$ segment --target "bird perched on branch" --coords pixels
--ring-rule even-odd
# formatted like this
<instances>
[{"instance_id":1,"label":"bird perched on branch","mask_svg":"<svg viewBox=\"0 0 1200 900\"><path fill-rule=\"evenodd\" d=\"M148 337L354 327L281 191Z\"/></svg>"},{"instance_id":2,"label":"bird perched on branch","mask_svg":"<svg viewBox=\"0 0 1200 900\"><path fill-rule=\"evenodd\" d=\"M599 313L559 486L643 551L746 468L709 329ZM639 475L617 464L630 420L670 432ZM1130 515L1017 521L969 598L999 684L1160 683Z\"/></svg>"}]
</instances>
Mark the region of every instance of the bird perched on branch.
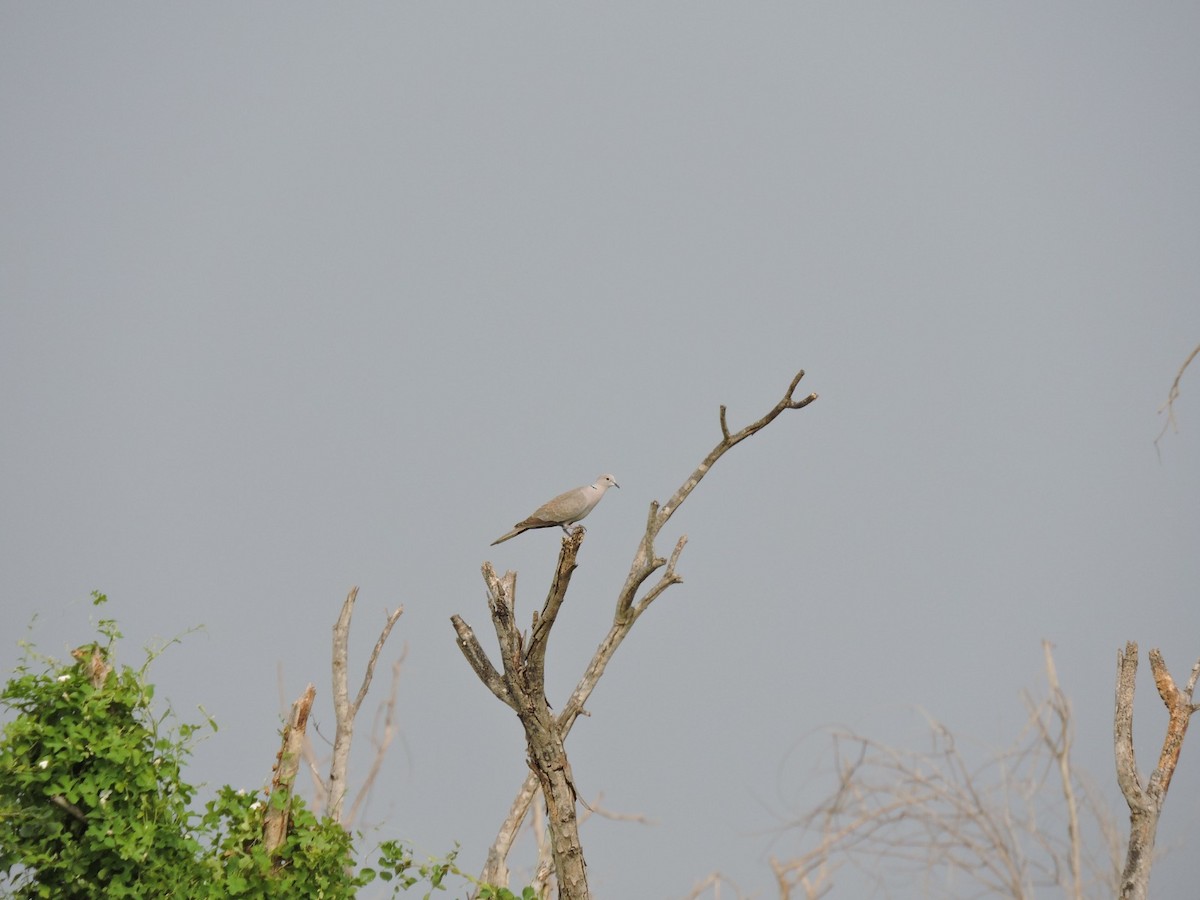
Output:
<instances>
[{"instance_id":1,"label":"bird perched on branch","mask_svg":"<svg viewBox=\"0 0 1200 900\"><path fill-rule=\"evenodd\" d=\"M583 519L596 507L609 487L619 487L613 475L605 474L598 477L593 483L562 493L541 506L526 519L516 524L513 530L492 542L492 546L508 540L528 530L558 526L563 528L564 532L571 534L567 526Z\"/></svg>"}]
</instances>

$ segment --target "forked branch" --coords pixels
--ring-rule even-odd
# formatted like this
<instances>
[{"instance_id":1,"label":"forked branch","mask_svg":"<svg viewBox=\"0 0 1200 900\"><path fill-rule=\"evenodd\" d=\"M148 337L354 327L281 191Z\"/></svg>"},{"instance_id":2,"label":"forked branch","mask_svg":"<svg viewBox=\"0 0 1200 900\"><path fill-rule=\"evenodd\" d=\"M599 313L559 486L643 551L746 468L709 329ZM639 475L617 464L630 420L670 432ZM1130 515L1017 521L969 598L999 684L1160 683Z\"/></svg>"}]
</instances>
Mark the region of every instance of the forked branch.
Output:
<instances>
[{"instance_id":1,"label":"forked branch","mask_svg":"<svg viewBox=\"0 0 1200 900\"><path fill-rule=\"evenodd\" d=\"M326 814L340 823L347 787L347 771L356 717L369 689L378 659L394 625L403 613L403 606L387 612L384 625L368 660L363 680L353 701L349 698L348 679L349 637L351 620L357 596L357 587L351 587L333 629L332 656L333 682L333 697L336 727L328 785L328 802Z\"/></svg>"},{"instance_id":2,"label":"forked branch","mask_svg":"<svg viewBox=\"0 0 1200 900\"><path fill-rule=\"evenodd\" d=\"M1169 720L1157 766L1144 783L1137 767L1132 735L1133 707L1138 661L1138 645L1129 641L1118 657L1118 673L1115 708L1114 741L1118 782L1130 810L1130 836L1125 867L1121 877L1120 900L1144 900L1148 895L1148 885L1158 822L1177 763L1191 715L1200 707L1191 701L1200 673L1200 660L1195 664L1185 688L1180 689L1170 674L1158 649L1149 652L1155 684L1168 712Z\"/></svg>"},{"instance_id":3,"label":"forked branch","mask_svg":"<svg viewBox=\"0 0 1200 900\"><path fill-rule=\"evenodd\" d=\"M546 797L555 872L562 900L588 898L584 859L578 836L578 821L575 809L576 796L559 722L552 712L545 694L544 673L547 642L568 588L585 531L579 527L563 539L556 572L541 612L535 615L528 641L524 642L515 622L515 572L499 577L489 562L483 565L483 576L488 589L488 603L500 650L500 667L493 665L467 623L458 614L451 617L462 653L483 683L500 699L516 712L526 733L528 761L532 778ZM484 883L497 884L497 873ZM503 860L496 871L503 875Z\"/></svg>"}]
</instances>

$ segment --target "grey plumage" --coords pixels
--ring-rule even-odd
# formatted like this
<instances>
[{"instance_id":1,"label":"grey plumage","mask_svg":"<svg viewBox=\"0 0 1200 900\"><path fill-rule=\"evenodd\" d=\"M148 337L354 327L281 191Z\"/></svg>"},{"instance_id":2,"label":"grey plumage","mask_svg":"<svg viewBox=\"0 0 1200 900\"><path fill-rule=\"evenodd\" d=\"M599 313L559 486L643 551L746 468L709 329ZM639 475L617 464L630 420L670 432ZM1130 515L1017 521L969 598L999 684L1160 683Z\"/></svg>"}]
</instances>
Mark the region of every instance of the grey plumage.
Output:
<instances>
[{"instance_id":1,"label":"grey plumage","mask_svg":"<svg viewBox=\"0 0 1200 900\"><path fill-rule=\"evenodd\" d=\"M583 519L593 510L609 487L619 487L613 475L605 474L598 477L593 483L562 493L541 506L531 515L514 526L513 530L492 542L493 546L508 540L528 530L558 526L563 528L564 532L570 533L567 526Z\"/></svg>"}]
</instances>

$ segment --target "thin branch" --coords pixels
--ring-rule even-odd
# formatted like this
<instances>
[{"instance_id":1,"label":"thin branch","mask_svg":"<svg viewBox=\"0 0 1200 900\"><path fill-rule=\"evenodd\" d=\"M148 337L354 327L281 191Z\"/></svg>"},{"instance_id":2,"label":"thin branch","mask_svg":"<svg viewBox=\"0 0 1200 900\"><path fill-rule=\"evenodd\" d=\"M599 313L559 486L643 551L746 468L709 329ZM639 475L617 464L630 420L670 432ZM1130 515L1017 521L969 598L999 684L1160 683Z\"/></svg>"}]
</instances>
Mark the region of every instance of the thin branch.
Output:
<instances>
[{"instance_id":1,"label":"thin branch","mask_svg":"<svg viewBox=\"0 0 1200 900\"><path fill-rule=\"evenodd\" d=\"M348 593L333 629L332 652L333 698L336 725L330 769L327 815L340 822L347 788L347 776L355 719L372 681L376 663L393 627L404 611L402 606L386 613L385 622L369 658L362 682L353 703L349 699L348 670L350 626L358 588L353 586Z\"/></svg>"},{"instance_id":2,"label":"thin branch","mask_svg":"<svg viewBox=\"0 0 1200 900\"><path fill-rule=\"evenodd\" d=\"M1184 690L1188 696L1192 695L1200 677L1200 659L1192 668L1188 681Z\"/></svg>"},{"instance_id":3,"label":"thin branch","mask_svg":"<svg viewBox=\"0 0 1200 900\"><path fill-rule=\"evenodd\" d=\"M819 398L815 392L798 401L793 399L793 394L805 373L801 369L792 380L783 398L764 416L734 434L729 434L727 426L722 428L722 439L706 457L693 473L659 511L659 529L665 524L713 465L725 452L744 440L762 430L786 410L803 408Z\"/></svg>"},{"instance_id":4,"label":"thin branch","mask_svg":"<svg viewBox=\"0 0 1200 900\"><path fill-rule=\"evenodd\" d=\"M544 685L544 673L545 657L549 636L567 592L573 572L577 567L577 555L584 533L582 529L576 529L571 535L563 538L563 547L547 597L541 612L536 618L529 639L525 654L526 663L530 668L529 676L532 685Z\"/></svg>"},{"instance_id":5,"label":"thin branch","mask_svg":"<svg viewBox=\"0 0 1200 900\"><path fill-rule=\"evenodd\" d=\"M604 793L600 792L592 804L585 804L588 812L580 816L581 822L593 815L612 821L631 822L649 826L657 825L658 823L639 813L620 813L609 810L602 805Z\"/></svg>"},{"instance_id":6,"label":"thin branch","mask_svg":"<svg viewBox=\"0 0 1200 900\"><path fill-rule=\"evenodd\" d=\"M929 718L930 750L909 752L843 730L832 733L836 784L824 800L793 823L807 835L816 835L816 845L784 862L772 861L782 898L802 889L809 898L830 889L831 862L849 862L873 876L880 885L893 885L902 872L923 878L965 876L985 894L1028 899L1040 884L1059 884L1067 896L1087 896L1078 810L1081 805L1070 760L1071 712L1059 685L1049 646L1045 647L1049 698L1038 705L1025 698L1031 714L1029 726L1010 750L990 757L980 766L969 765L948 728ZM1040 821L1055 766L1067 806L1067 840L1057 837ZM1089 799L1086 806L1105 834L1108 819ZM1115 866L1096 870L1113 891Z\"/></svg>"},{"instance_id":7,"label":"thin branch","mask_svg":"<svg viewBox=\"0 0 1200 900\"><path fill-rule=\"evenodd\" d=\"M506 572L503 578L499 577L490 562L485 562L481 568L488 591L487 597L489 609L499 645L502 659L513 663L521 657L521 635L515 621L515 602L516 572Z\"/></svg>"},{"instance_id":8,"label":"thin branch","mask_svg":"<svg viewBox=\"0 0 1200 900\"><path fill-rule=\"evenodd\" d=\"M550 895L551 883L554 873L553 853L551 848L550 837L546 824L546 815L544 805L540 804L534 808L531 825L537 852L537 860L534 875L530 882L538 897L547 899Z\"/></svg>"},{"instance_id":9,"label":"thin branch","mask_svg":"<svg viewBox=\"0 0 1200 900\"><path fill-rule=\"evenodd\" d=\"M676 573L676 565L688 539L684 534L679 539L662 575L659 580L638 602L634 610L634 618L639 617L649 606L656 599L672 585L682 583L684 579Z\"/></svg>"},{"instance_id":10,"label":"thin branch","mask_svg":"<svg viewBox=\"0 0 1200 900\"><path fill-rule=\"evenodd\" d=\"M781 862L774 856L770 857L769 862L776 879L780 894L780 900L791 900L793 888L799 887L803 890L806 900L818 900L828 894L833 889L832 874L839 866L831 863L823 853L816 852L812 859Z\"/></svg>"},{"instance_id":11,"label":"thin branch","mask_svg":"<svg viewBox=\"0 0 1200 900\"><path fill-rule=\"evenodd\" d=\"M682 900L698 900L711 890L713 900L722 900L723 896L721 889L723 885L727 885L734 892L731 900L746 900L751 896L744 893L734 881L720 872L716 871L711 873L695 885Z\"/></svg>"},{"instance_id":12,"label":"thin branch","mask_svg":"<svg viewBox=\"0 0 1200 900\"><path fill-rule=\"evenodd\" d=\"M383 713L382 737L372 740L375 750L372 763L355 798L348 815L342 823L347 827L351 826L357 819L360 808L368 796L379 773L388 750L395 737L395 713L400 677L404 660L407 654L406 650L393 663L390 689Z\"/></svg>"},{"instance_id":13,"label":"thin branch","mask_svg":"<svg viewBox=\"0 0 1200 900\"><path fill-rule=\"evenodd\" d=\"M457 641L460 650L480 679L496 696L512 708L517 709L517 703L504 680L493 666L473 630L459 615L455 614L450 618L458 636Z\"/></svg>"},{"instance_id":14,"label":"thin branch","mask_svg":"<svg viewBox=\"0 0 1200 900\"><path fill-rule=\"evenodd\" d=\"M1159 650L1151 649L1149 656L1156 686L1169 714L1168 729L1155 771L1151 777L1148 789L1160 807L1164 800L1177 765L1192 710L1191 693L1178 689Z\"/></svg>"},{"instance_id":15,"label":"thin branch","mask_svg":"<svg viewBox=\"0 0 1200 900\"><path fill-rule=\"evenodd\" d=\"M1146 801L1137 764L1133 741L1133 705L1138 664L1138 644L1128 641L1123 652L1118 654L1118 674L1116 696L1114 730L1114 744L1118 783L1124 797L1131 808L1144 806Z\"/></svg>"},{"instance_id":16,"label":"thin branch","mask_svg":"<svg viewBox=\"0 0 1200 900\"><path fill-rule=\"evenodd\" d=\"M1077 900L1083 899L1082 856L1082 840L1079 823L1078 802L1074 792L1071 765L1072 734L1070 705L1060 686L1054 661L1052 647L1049 641L1043 641L1044 656L1050 695L1048 702L1054 714L1059 727L1059 740L1053 740L1039 713L1035 718L1045 745L1057 764L1068 817L1068 841L1071 878L1070 885L1071 895Z\"/></svg>"},{"instance_id":17,"label":"thin branch","mask_svg":"<svg viewBox=\"0 0 1200 900\"><path fill-rule=\"evenodd\" d=\"M405 610L402 605L387 613L385 622L369 657L363 679L353 705L352 710L353 716L357 715L368 692L379 656L394 626Z\"/></svg>"},{"instance_id":18,"label":"thin branch","mask_svg":"<svg viewBox=\"0 0 1200 900\"><path fill-rule=\"evenodd\" d=\"M1177 432L1178 428L1174 415L1174 404L1180 394L1180 383L1185 371L1191 363L1200 353L1200 344L1191 353L1179 369L1172 384L1167 401L1157 410L1161 414L1164 410L1168 413L1167 420L1155 441L1156 448L1169 427Z\"/></svg>"}]
</instances>

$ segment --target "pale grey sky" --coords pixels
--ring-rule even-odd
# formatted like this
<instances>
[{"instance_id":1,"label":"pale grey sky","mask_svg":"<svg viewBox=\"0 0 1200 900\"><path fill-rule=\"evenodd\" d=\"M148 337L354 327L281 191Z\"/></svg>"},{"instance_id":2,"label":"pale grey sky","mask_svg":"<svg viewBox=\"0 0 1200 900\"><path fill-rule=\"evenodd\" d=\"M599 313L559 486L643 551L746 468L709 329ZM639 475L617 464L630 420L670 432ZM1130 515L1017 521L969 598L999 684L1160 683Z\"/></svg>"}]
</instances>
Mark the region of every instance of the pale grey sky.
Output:
<instances>
[{"instance_id":1,"label":"pale grey sky","mask_svg":"<svg viewBox=\"0 0 1200 900\"><path fill-rule=\"evenodd\" d=\"M581 793L659 824L587 822L582 837L597 897L679 897L714 868L763 898L773 895L767 855L787 856L795 839L772 833L799 777L828 762L812 732L838 722L898 742L915 737L918 706L986 747L1009 742L1024 722L1018 692L1042 687L1040 641L1050 639L1078 718L1078 756L1124 821L1110 761L1115 650L1130 638L1160 649L1181 678L1200 654L1200 370L1184 381L1179 432L1153 447L1170 379L1200 337L1200 12L1191 4L617 4L520 8L480 4L7 4L0 8L0 526L5 672L31 617L40 649L60 653L90 637L90 590L107 591L132 664L147 641L204 625L154 665L152 678L185 718L202 703L222 729L199 746L189 774L210 784L261 785L277 748L280 666L289 702L312 679L328 734L328 631L349 585L361 586L356 647L364 659L386 605L405 604L392 652L409 645L400 703L403 731L367 813L379 832L439 853L460 840L467 868L476 868L526 769L520 728L460 659L448 619L456 611L487 634L481 561L519 570L523 615L542 598L559 540L546 530L491 549L487 544L549 496L611 470L622 485L596 510L548 664L563 699L604 632L652 499L666 497L717 440L719 403L736 428L770 408L798 368L821 398L730 453L683 508L663 537L690 536L678 585L635 627L568 743ZM1196 877L1200 749L1185 747L1159 840L1182 847L1157 870L1162 897ZM1146 676L1136 725L1146 765L1166 719Z\"/></svg>"}]
</instances>

